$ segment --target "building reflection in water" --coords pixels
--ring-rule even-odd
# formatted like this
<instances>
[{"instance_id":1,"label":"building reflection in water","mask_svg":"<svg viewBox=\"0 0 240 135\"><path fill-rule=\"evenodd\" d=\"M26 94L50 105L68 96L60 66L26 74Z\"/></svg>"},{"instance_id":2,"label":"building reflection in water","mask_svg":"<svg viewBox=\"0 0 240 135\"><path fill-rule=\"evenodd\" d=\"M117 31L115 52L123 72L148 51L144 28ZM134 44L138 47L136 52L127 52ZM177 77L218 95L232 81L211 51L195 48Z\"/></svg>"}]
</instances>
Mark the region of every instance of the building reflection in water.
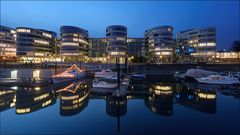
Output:
<instances>
[{"instance_id":1,"label":"building reflection in water","mask_svg":"<svg viewBox=\"0 0 240 135\"><path fill-rule=\"evenodd\" d=\"M108 96L106 96L106 112L109 116L116 117L117 119L117 131L120 132L120 117L125 116L123 115L127 114L127 98L125 96L121 97L118 97L110 95Z\"/></svg>"},{"instance_id":2,"label":"building reflection in water","mask_svg":"<svg viewBox=\"0 0 240 135\"><path fill-rule=\"evenodd\" d=\"M160 115L168 116L173 114L173 86L167 83L157 83L155 84L151 84L149 87L149 94L145 99L145 103L148 108L153 112Z\"/></svg>"},{"instance_id":3,"label":"building reflection in water","mask_svg":"<svg viewBox=\"0 0 240 135\"><path fill-rule=\"evenodd\" d=\"M0 112L1 112L5 110L9 109L13 107L15 107L16 101L16 92L14 90L10 90L7 88L1 88L6 90L1 90L0 93Z\"/></svg>"},{"instance_id":4,"label":"building reflection in water","mask_svg":"<svg viewBox=\"0 0 240 135\"><path fill-rule=\"evenodd\" d=\"M90 94L89 87L86 82L82 81L83 82L74 82L68 85L62 89L60 89L56 92L59 94L60 102L60 115L65 116L71 116L79 113L88 105L89 97Z\"/></svg>"},{"instance_id":5,"label":"building reflection in water","mask_svg":"<svg viewBox=\"0 0 240 135\"><path fill-rule=\"evenodd\" d=\"M176 103L183 105L187 107L195 109L202 112L211 113L216 113L216 92L217 91L208 89L206 90L202 88L196 88L192 89L184 88L182 90L176 93Z\"/></svg>"},{"instance_id":6,"label":"building reflection in water","mask_svg":"<svg viewBox=\"0 0 240 135\"><path fill-rule=\"evenodd\" d=\"M102 99L106 99L106 112L109 116L117 118L118 124L118 130L120 130L120 117L124 116L127 112L127 100L142 99L144 100L146 106L154 113L165 116L169 116L173 114L173 103L179 104L189 108L192 108L198 111L209 113L216 113L216 90L209 87L194 85L183 85L182 83L156 82L141 83L131 83L127 91L127 95L123 97L116 97L111 95L91 93L91 99L99 98ZM79 82L75 82L63 84L46 86L47 87L31 87L5 88L1 87L0 94L0 112L8 109L12 107L16 107L16 113L21 114L30 113L35 111L46 107L56 103L57 95L60 100L60 115L64 116L68 116L75 115L79 113L87 107L89 101L90 95L90 82L86 81L81 81ZM225 89L221 91L226 91Z\"/></svg>"},{"instance_id":7,"label":"building reflection in water","mask_svg":"<svg viewBox=\"0 0 240 135\"><path fill-rule=\"evenodd\" d=\"M40 109L44 108L53 104L56 102L56 97L54 93L50 88L46 87L47 88L33 87L23 87L25 88L20 88L20 89L16 91L16 112L17 114L21 114L30 113Z\"/></svg>"}]
</instances>

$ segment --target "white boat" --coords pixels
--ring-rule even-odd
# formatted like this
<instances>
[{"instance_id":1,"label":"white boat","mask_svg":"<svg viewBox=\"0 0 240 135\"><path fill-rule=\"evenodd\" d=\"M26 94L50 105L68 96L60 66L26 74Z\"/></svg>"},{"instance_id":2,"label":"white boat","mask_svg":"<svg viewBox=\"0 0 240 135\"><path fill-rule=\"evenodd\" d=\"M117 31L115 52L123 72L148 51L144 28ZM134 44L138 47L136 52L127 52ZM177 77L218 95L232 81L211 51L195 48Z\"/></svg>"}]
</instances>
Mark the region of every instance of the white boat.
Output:
<instances>
[{"instance_id":1,"label":"white boat","mask_svg":"<svg viewBox=\"0 0 240 135\"><path fill-rule=\"evenodd\" d=\"M117 78L113 77L115 78L111 77L107 77L109 78L103 78L95 79L93 82L93 88L99 88L108 89L112 89L117 88L118 84L117 83Z\"/></svg>"},{"instance_id":2,"label":"white boat","mask_svg":"<svg viewBox=\"0 0 240 135\"><path fill-rule=\"evenodd\" d=\"M113 72L109 69L105 70L101 70L100 72L95 72L95 73L94 77L99 78L103 78L115 76L118 74L115 72Z\"/></svg>"},{"instance_id":3,"label":"white boat","mask_svg":"<svg viewBox=\"0 0 240 135\"><path fill-rule=\"evenodd\" d=\"M188 69L186 73L182 74L181 78L182 77L183 78L190 77L195 78L208 77L206 76L217 74L217 72L204 70L202 69Z\"/></svg>"},{"instance_id":4,"label":"white boat","mask_svg":"<svg viewBox=\"0 0 240 135\"><path fill-rule=\"evenodd\" d=\"M81 71L75 64L73 65L65 71L59 74L55 75L52 76L53 83L58 83L74 80L79 79L85 77L85 73L82 69Z\"/></svg>"},{"instance_id":5,"label":"white boat","mask_svg":"<svg viewBox=\"0 0 240 135\"><path fill-rule=\"evenodd\" d=\"M240 81L240 72L227 72L226 75L229 75L227 76L238 78Z\"/></svg>"},{"instance_id":6,"label":"white boat","mask_svg":"<svg viewBox=\"0 0 240 135\"><path fill-rule=\"evenodd\" d=\"M199 82L197 83L212 84L218 84L227 85L238 84L240 83L238 79L234 77L227 76L215 75L209 75L208 77L196 78L195 79Z\"/></svg>"},{"instance_id":7,"label":"white boat","mask_svg":"<svg viewBox=\"0 0 240 135\"><path fill-rule=\"evenodd\" d=\"M131 76L131 79L136 80L143 80L147 77L146 76L145 74L135 74Z\"/></svg>"}]
</instances>

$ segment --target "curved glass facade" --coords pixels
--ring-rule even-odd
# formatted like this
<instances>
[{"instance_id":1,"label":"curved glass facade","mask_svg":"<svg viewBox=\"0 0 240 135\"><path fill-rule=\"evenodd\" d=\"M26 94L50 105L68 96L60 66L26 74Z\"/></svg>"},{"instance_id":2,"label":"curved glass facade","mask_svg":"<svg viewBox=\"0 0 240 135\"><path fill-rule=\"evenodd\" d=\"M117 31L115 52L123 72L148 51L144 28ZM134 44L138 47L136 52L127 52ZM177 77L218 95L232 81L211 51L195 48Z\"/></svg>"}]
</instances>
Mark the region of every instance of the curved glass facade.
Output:
<instances>
[{"instance_id":1,"label":"curved glass facade","mask_svg":"<svg viewBox=\"0 0 240 135\"><path fill-rule=\"evenodd\" d=\"M210 61L209 57L214 57L216 50L216 28L214 27L208 27L206 28L192 29L184 31L179 32L177 36L178 43L179 47L181 50L181 55L189 55L194 57L198 57L200 58L204 57L205 61ZM207 60L208 58L209 60Z\"/></svg>"},{"instance_id":2,"label":"curved glass facade","mask_svg":"<svg viewBox=\"0 0 240 135\"><path fill-rule=\"evenodd\" d=\"M17 27L16 31L17 33L17 55L20 56L41 57L48 56L52 56L54 52L55 45L56 39L56 33L54 32L40 29L36 29L24 27Z\"/></svg>"},{"instance_id":3,"label":"curved glass facade","mask_svg":"<svg viewBox=\"0 0 240 135\"><path fill-rule=\"evenodd\" d=\"M87 30L82 29L78 27L72 26L63 26L60 28L61 36L60 42L61 46L61 52L60 52L62 56L71 56L84 57L88 56L89 43L88 41L89 35Z\"/></svg>"},{"instance_id":4,"label":"curved glass facade","mask_svg":"<svg viewBox=\"0 0 240 135\"><path fill-rule=\"evenodd\" d=\"M6 60L10 59L9 60L13 58L14 57L16 57L16 31L13 29L8 27L2 26L0 24L0 40L1 38L0 43L0 60Z\"/></svg>"},{"instance_id":5,"label":"curved glass facade","mask_svg":"<svg viewBox=\"0 0 240 135\"><path fill-rule=\"evenodd\" d=\"M127 55L127 27L119 25L111 25L106 28L106 32L107 48L107 52L109 57L126 57Z\"/></svg>"},{"instance_id":6,"label":"curved glass facade","mask_svg":"<svg viewBox=\"0 0 240 135\"><path fill-rule=\"evenodd\" d=\"M156 62L170 62L173 53L173 49L172 49L174 44L173 33L173 27L171 26L159 26L145 31L144 36L145 34L145 41L146 55L147 55L152 59L149 61Z\"/></svg>"}]
</instances>

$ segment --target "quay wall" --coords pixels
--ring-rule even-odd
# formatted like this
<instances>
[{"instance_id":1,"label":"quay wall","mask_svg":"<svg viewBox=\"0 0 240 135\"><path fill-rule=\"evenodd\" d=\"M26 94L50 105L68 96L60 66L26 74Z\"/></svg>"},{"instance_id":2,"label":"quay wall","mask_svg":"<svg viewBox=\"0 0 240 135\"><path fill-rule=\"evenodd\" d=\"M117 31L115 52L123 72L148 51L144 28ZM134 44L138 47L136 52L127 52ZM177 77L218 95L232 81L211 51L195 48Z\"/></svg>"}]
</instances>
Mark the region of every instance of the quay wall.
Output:
<instances>
[{"instance_id":1,"label":"quay wall","mask_svg":"<svg viewBox=\"0 0 240 135\"><path fill-rule=\"evenodd\" d=\"M23 79L30 78L34 78L34 75L33 75L35 71L39 72L39 78L44 79L50 79L55 73L55 69L27 69L19 68L21 69L15 68L1 68L0 71L0 78L12 78L12 71L17 71L17 78L25 78ZM56 73L59 73L64 71L64 69L57 69Z\"/></svg>"},{"instance_id":2,"label":"quay wall","mask_svg":"<svg viewBox=\"0 0 240 135\"><path fill-rule=\"evenodd\" d=\"M205 65L189 64L161 64L159 65L155 64L151 64L149 65L130 65L129 72L132 73L144 73L150 75L173 75L176 71L181 72L185 72L189 69L194 69L198 68L211 71L222 72L240 72L240 64L209 64Z\"/></svg>"},{"instance_id":3,"label":"quay wall","mask_svg":"<svg viewBox=\"0 0 240 135\"><path fill-rule=\"evenodd\" d=\"M157 75L155 76L162 75L171 75L175 73L177 71L181 72L185 72L189 69L194 68L198 68L207 70L211 71L222 72L228 71L237 72L235 71L240 72L240 64L210 64L204 65L184 64L159 64L161 65L153 64L148 64L150 65L144 64L132 64L128 66L128 69L129 73L144 73L148 75ZM63 72L66 68L67 67L49 68L20 68L16 67L6 68L0 68L0 78L11 78L12 71L17 71L17 78L34 78L33 74L34 74L35 71L39 71L39 78L44 79L49 79L53 76L51 75L57 74ZM83 63L82 68L88 71L95 71L97 70L110 68L111 69L115 69L115 65L113 64L109 65L93 64L95 65L89 64L90 65L84 64ZM124 65L121 65L122 69L122 71L126 71L127 70L123 69Z\"/></svg>"}]
</instances>

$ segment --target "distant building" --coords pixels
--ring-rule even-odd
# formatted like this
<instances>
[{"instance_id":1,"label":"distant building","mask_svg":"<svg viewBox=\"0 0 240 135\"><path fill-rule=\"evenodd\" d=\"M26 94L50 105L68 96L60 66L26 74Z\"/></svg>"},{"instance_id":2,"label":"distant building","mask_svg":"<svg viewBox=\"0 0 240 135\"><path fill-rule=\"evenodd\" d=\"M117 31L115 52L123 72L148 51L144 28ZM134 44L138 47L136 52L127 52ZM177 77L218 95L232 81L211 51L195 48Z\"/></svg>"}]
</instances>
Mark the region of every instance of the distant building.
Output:
<instances>
[{"instance_id":1,"label":"distant building","mask_svg":"<svg viewBox=\"0 0 240 135\"><path fill-rule=\"evenodd\" d=\"M89 43L91 47L91 49L90 56L93 57L103 57L107 56L106 51L107 42L106 44L106 38L91 38L89 39Z\"/></svg>"},{"instance_id":2,"label":"distant building","mask_svg":"<svg viewBox=\"0 0 240 135\"><path fill-rule=\"evenodd\" d=\"M146 55L148 58L150 62L157 63L167 63L171 62L173 53L173 47L174 43L173 36L173 27L171 26L161 26L153 28L152 28L145 31L144 36L145 34L145 43Z\"/></svg>"},{"instance_id":3,"label":"distant building","mask_svg":"<svg viewBox=\"0 0 240 135\"><path fill-rule=\"evenodd\" d=\"M17 36L17 56L19 56L23 61L40 62L49 61L51 55L52 57L55 51L54 50L56 42L56 33L54 32L41 29L37 29L24 27L18 27L16 28Z\"/></svg>"},{"instance_id":4,"label":"distant building","mask_svg":"<svg viewBox=\"0 0 240 135\"><path fill-rule=\"evenodd\" d=\"M182 59L182 61L187 61L202 60L208 62L206 61L211 61L214 56L216 52L216 28L214 27L206 27L208 28L191 29L179 32L177 36L177 38L179 53L181 55Z\"/></svg>"},{"instance_id":5,"label":"distant building","mask_svg":"<svg viewBox=\"0 0 240 135\"><path fill-rule=\"evenodd\" d=\"M140 58L142 62L142 60L145 56L145 42L144 38L129 38L127 39L128 51L128 57L132 59L134 59L134 61L140 62Z\"/></svg>"},{"instance_id":6,"label":"distant building","mask_svg":"<svg viewBox=\"0 0 240 135\"><path fill-rule=\"evenodd\" d=\"M75 61L81 61L87 57L88 57L89 46L88 39L89 38L88 31L78 27L72 26L63 26L60 28L61 36L60 42L61 46L61 56L65 57L65 60L68 61L68 60Z\"/></svg>"},{"instance_id":7,"label":"distant building","mask_svg":"<svg viewBox=\"0 0 240 135\"><path fill-rule=\"evenodd\" d=\"M15 29L14 29L0 25L0 60L11 60L16 58L16 33Z\"/></svg>"},{"instance_id":8,"label":"distant building","mask_svg":"<svg viewBox=\"0 0 240 135\"><path fill-rule=\"evenodd\" d=\"M118 57L120 58L120 62L125 62L125 60L127 57L127 27L119 25L111 25L106 28L106 32L107 48L107 53L111 60L115 60L114 58Z\"/></svg>"}]
</instances>

